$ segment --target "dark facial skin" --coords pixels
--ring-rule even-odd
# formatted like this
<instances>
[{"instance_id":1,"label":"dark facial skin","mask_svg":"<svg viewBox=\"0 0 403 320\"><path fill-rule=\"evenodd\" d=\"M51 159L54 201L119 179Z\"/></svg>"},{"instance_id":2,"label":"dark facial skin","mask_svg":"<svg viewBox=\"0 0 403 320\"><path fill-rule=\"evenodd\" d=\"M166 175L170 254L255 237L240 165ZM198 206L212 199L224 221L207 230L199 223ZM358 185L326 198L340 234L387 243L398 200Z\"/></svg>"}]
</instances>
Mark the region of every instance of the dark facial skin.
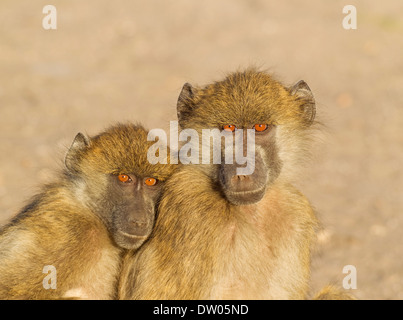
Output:
<instances>
[{"instance_id":1,"label":"dark facial skin","mask_svg":"<svg viewBox=\"0 0 403 320\"><path fill-rule=\"evenodd\" d=\"M109 174L97 173L98 179L90 178L84 174L80 176L81 181L85 182L86 187L85 192L88 204L92 209L102 220L106 226L116 244L121 247L127 249L137 249L145 242L150 235L154 226L155 216L155 207L160 195L164 182L157 179L151 176L140 176L133 173Z\"/></svg>"},{"instance_id":2,"label":"dark facial skin","mask_svg":"<svg viewBox=\"0 0 403 320\"><path fill-rule=\"evenodd\" d=\"M155 217L155 205L159 195L162 184L155 179L156 183L153 185L146 185L147 177L139 177L134 174L125 174L129 179L124 182L120 180L118 175L109 175L109 181L108 194L113 200L111 204L112 206L110 210L106 216L107 222L112 232L113 237L115 241L119 246L132 249L138 248L149 236L153 228Z\"/></svg>"},{"instance_id":3,"label":"dark facial skin","mask_svg":"<svg viewBox=\"0 0 403 320\"><path fill-rule=\"evenodd\" d=\"M221 192L231 204L238 205L252 204L261 200L266 191L279 175L281 171L289 165L290 158L285 157L280 160L279 147L280 140L282 148L282 156L290 151L292 158L297 157L299 145L295 144L296 150L289 149L288 143L294 144L299 140L302 146L306 129L310 127L314 121L316 110L313 94L307 84L301 80L292 87L287 88L267 74L253 69L243 72L235 72L222 81L213 83L204 87L194 87L188 83L184 85L178 99L177 112L180 127L184 129L189 128L195 129L200 133L204 129L234 130L235 128L244 130L253 128L255 132L255 169L250 175L238 175L236 169L243 166L238 164L219 164L211 165L210 170L205 170L214 182L217 182Z\"/></svg>"},{"instance_id":4,"label":"dark facial skin","mask_svg":"<svg viewBox=\"0 0 403 320\"><path fill-rule=\"evenodd\" d=\"M221 164L218 175L220 184L224 194L229 202L235 205L243 205L252 204L260 201L263 197L266 191L266 187L274 181L280 173L281 167L281 163L279 159L275 142L275 135L276 127L272 125L262 132L255 131L255 167L253 173L249 175L237 175L237 168L247 166L237 164L234 160L234 164ZM244 151L244 156L246 156L246 129L253 128L253 125L243 127L244 137L243 141Z\"/></svg>"}]
</instances>

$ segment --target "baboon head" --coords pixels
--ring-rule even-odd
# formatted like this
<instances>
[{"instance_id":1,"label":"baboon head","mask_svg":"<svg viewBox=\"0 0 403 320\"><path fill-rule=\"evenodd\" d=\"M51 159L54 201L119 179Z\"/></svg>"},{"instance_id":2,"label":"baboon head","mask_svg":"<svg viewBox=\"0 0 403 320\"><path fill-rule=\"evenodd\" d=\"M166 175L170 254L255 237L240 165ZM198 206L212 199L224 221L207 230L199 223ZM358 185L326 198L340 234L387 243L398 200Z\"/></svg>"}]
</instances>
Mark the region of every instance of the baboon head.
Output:
<instances>
[{"instance_id":1,"label":"baboon head","mask_svg":"<svg viewBox=\"0 0 403 320\"><path fill-rule=\"evenodd\" d=\"M147 158L147 150L153 143L147 141L147 132L142 126L129 124L125 125L119 124L92 138L87 138L82 133L78 133L65 158L67 173L72 179L77 197L104 221L114 240L119 246L129 249L138 248L149 236L153 227L155 216L155 207L165 180L171 175L174 169L174 165L150 164Z\"/></svg>"},{"instance_id":2,"label":"baboon head","mask_svg":"<svg viewBox=\"0 0 403 320\"><path fill-rule=\"evenodd\" d=\"M285 87L266 73L253 70L231 74L222 81L198 88L186 83L183 88L178 99L177 110L179 124L182 129L193 128L202 136L203 129L218 129L233 135L235 145L237 136L242 144L239 148L245 157L248 147L254 147L254 152L246 155L246 165L251 159L251 170L243 174L241 169L246 166L235 161L231 164L223 160L221 164L213 164L208 171L212 179L216 180L224 195L230 203L237 205L251 204L260 201L271 184L282 176L286 176L290 172L306 157L307 143L309 139L308 132L314 121L315 115L315 102L310 89L304 81L300 81L290 88ZM247 135L248 130L254 136L255 144L247 143L249 139ZM222 148L222 154L226 153Z\"/></svg>"}]
</instances>

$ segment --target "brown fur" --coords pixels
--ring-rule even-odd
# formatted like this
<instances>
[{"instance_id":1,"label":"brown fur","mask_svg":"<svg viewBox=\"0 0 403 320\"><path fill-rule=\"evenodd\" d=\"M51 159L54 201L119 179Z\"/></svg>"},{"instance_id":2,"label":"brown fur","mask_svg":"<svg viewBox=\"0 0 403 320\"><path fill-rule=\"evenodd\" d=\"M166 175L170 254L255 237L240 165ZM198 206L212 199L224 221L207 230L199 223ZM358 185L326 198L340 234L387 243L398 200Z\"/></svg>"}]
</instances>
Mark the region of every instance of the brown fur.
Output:
<instances>
[{"instance_id":1,"label":"brown fur","mask_svg":"<svg viewBox=\"0 0 403 320\"><path fill-rule=\"evenodd\" d=\"M113 236L117 231L111 221L112 209L117 206L114 202L120 199L112 199L109 179L120 173L134 173L140 177L157 177L162 183L172 172L173 168L169 165L150 165L145 157L151 142L147 142L147 132L140 125L115 125L101 134L90 139L78 134L66 157L66 169L55 182L43 187L43 191L39 194L7 225L0 232L0 299L60 299L71 298L94 299L110 299L115 297L117 280L121 265L123 250L114 240L118 239L124 245L123 240ZM41 272L46 264L56 267L57 289L44 289L42 281L47 275ZM124 209L116 212L114 219L119 219L122 214L127 214Z\"/></svg>"},{"instance_id":2,"label":"brown fur","mask_svg":"<svg viewBox=\"0 0 403 320\"><path fill-rule=\"evenodd\" d=\"M323 288L322 288L320 292L316 294L313 298L313 300L357 300L357 298L353 295L333 285L328 285Z\"/></svg>"},{"instance_id":3,"label":"brown fur","mask_svg":"<svg viewBox=\"0 0 403 320\"><path fill-rule=\"evenodd\" d=\"M165 186L155 227L150 239L135 255L129 254L125 257L118 295L122 299L301 299L306 298L310 273L310 251L315 238L316 218L309 201L291 184L294 174L308 157L312 133L315 108L312 94L305 83L300 83L291 88L287 88L267 74L253 70L231 74L225 79L202 88L194 88L186 83L178 100L178 117L181 128L194 128L200 133L203 128L220 128L229 123L244 129L250 128L256 123L273 125L272 133L256 135L257 150L262 158L260 169L265 168L268 177L263 198L259 202L235 205L226 195L219 178L222 165L185 165L172 176Z\"/></svg>"}]
</instances>

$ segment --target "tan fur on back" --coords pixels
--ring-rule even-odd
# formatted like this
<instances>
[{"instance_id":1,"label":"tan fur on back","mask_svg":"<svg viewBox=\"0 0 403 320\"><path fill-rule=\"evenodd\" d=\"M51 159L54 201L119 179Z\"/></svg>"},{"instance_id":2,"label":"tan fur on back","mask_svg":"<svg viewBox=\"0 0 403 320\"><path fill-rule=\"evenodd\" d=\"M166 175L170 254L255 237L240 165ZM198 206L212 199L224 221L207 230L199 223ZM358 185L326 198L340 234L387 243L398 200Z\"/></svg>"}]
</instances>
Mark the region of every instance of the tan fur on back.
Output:
<instances>
[{"instance_id":1,"label":"tan fur on back","mask_svg":"<svg viewBox=\"0 0 403 320\"><path fill-rule=\"evenodd\" d=\"M58 299L62 298L109 299L113 298L115 294L116 279L120 268L120 250L111 240L105 227L101 221L89 211L82 208L77 212L66 199L67 195L62 187L51 196L55 199L54 205L64 207L64 212L59 210L52 212L52 206L47 205L47 211L23 218L18 223L7 228L1 236L0 241L1 262L0 267L0 298L5 299ZM42 271L45 265L50 265L56 268L57 289L44 289L43 280L46 276ZM80 259L79 269L73 269L78 267L74 259ZM74 229L81 230L79 234L74 235ZM80 293L79 297L71 294L76 294ZM88 245L92 250L87 250Z\"/></svg>"}]
</instances>

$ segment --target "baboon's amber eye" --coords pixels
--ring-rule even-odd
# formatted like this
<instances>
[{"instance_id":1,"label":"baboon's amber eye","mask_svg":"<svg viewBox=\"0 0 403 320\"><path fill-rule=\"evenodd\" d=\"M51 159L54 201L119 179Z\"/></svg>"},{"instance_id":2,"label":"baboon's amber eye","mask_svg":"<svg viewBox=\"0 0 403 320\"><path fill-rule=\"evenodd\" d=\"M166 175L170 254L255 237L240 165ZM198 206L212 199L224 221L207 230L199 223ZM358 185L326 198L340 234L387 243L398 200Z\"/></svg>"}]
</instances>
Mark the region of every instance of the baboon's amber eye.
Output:
<instances>
[{"instance_id":1,"label":"baboon's amber eye","mask_svg":"<svg viewBox=\"0 0 403 320\"><path fill-rule=\"evenodd\" d=\"M265 131L268 127L268 125L266 124L255 124L254 127L255 131L260 132Z\"/></svg>"},{"instance_id":2,"label":"baboon's amber eye","mask_svg":"<svg viewBox=\"0 0 403 320\"><path fill-rule=\"evenodd\" d=\"M122 183L130 182L133 180L130 178L131 177L125 174L119 174L118 177L119 181L124 182Z\"/></svg>"},{"instance_id":3,"label":"baboon's amber eye","mask_svg":"<svg viewBox=\"0 0 403 320\"><path fill-rule=\"evenodd\" d=\"M224 125L223 128L225 131L229 131L231 132L235 131L236 127L235 125L227 124L229 125Z\"/></svg>"},{"instance_id":4,"label":"baboon's amber eye","mask_svg":"<svg viewBox=\"0 0 403 320\"><path fill-rule=\"evenodd\" d=\"M146 185L151 186L155 185L157 183L157 179L150 177L151 178L146 178L144 182L145 182Z\"/></svg>"}]
</instances>

